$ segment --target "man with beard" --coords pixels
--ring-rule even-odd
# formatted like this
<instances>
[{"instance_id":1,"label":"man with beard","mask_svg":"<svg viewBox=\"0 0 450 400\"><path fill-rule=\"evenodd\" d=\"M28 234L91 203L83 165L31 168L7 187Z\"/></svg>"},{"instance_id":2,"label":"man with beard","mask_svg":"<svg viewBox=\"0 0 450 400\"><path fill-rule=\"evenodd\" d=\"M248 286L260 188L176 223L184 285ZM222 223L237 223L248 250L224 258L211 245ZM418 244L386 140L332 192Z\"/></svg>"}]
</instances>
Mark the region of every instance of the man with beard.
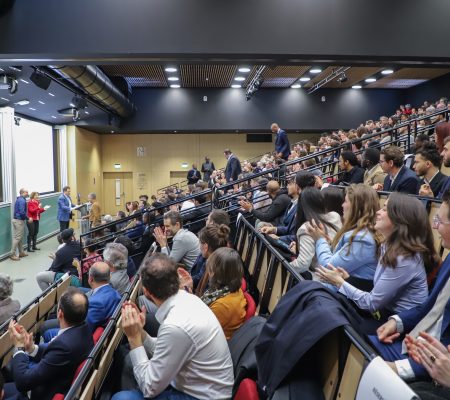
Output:
<instances>
[{"instance_id":1,"label":"man with beard","mask_svg":"<svg viewBox=\"0 0 450 400\"><path fill-rule=\"evenodd\" d=\"M416 152L414 164L414 169L417 175L422 177L419 192L419 196L436 197L440 192L447 178L447 176L441 173L439 170L441 162L441 158L436 146L434 143L427 143L422 145Z\"/></svg>"},{"instance_id":2,"label":"man with beard","mask_svg":"<svg viewBox=\"0 0 450 400\"><path fill-rule=\"evenodd\" d=\"M367 185L372 186L376 184L383 184L386 174L382 169L379 163L380 157L380 151L376 148L369 147L364 151L362 159L362 165L366 170L364 174L364 184Z\"/></svg>"},{"instance_id":3,"label":"man with beard","mask_svg":"<svg viewBox=\"0 0 450 400\"><path fill-rule=\"evenodd\" d=\"M441 155L443 159L443 165L446 167L450 167L450 136L447 136L444 141L444 146ZM448 177L446 181L444 183L441 190L438 195L437 197L438 199L442 199L443 194L450 188L450 177Z\"/></svg>"}]
</instances>

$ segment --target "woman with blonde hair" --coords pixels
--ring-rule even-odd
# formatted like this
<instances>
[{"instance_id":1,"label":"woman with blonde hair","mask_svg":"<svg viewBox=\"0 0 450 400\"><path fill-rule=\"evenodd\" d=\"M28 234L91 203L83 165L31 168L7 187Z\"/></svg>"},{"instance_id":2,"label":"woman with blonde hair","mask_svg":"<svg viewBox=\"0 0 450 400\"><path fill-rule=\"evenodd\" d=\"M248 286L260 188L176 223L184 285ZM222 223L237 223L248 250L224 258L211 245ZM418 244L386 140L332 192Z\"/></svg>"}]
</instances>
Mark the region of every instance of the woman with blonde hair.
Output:
<instances>
[{"instance_id":1,"label":"woman with blonde hair","mask_svg":"<svg viewBox=\"0 0 450 400\"><path fill-rule=\"evenodd\" d=\"M323 231L315 224L308 224L307 229L308 233L316 240L315 247L318 264L324 266L330 264L342 268L350 275L349 282L362 289L370 290L373 286L373 279L378 262L379 249L381 237L375 230L376 213L379 209L379 199L375 190L363 184L358 184L347 187L345 198L342 205L343 211L343 225L331 242L328 241Z\"/></svg>"},{"instance_id":2,"label":"woman with blonde hair","mask_svg":"<svg viewBox=\"0 0 450 400\"><path fill-rule=\"evenodd\" d=\"M227 339L231 338L234 332L242 326L245 320L247 303L241 288L241 284L243 276L244 270L241 258L239 254L236 250L225 247L221 247L213 252L208 259L206 266L209 277L209 289L205 292L201 298L206 305L208 305L216 316L221 325Z\"/></svg>"}]
</instances>

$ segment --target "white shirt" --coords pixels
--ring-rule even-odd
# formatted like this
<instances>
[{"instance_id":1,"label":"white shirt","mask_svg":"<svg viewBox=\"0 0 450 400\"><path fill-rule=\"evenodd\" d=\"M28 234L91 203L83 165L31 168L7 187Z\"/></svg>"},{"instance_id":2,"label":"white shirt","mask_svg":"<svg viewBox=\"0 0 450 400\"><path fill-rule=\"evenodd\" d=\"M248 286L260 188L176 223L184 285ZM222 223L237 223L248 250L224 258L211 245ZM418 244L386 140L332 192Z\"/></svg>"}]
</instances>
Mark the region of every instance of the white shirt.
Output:
<instances>
[{"instance_id":1,"label":"white shirt","mask_svg":"<svg viewBox=\"0 0 450 400\"><path fill-rule=\"evenodd\" d=\"M175 295L166 300L159 308L156 313L156 319L161 323L157 338L153 338L147 335L143 345L130 351L130 355L133 366L134 375L145 398L152 398L166 389L169 384L178 390L201 400L219 399L230 399L234 380L233 366L227 342L222 329L217 319L209 308L196 296L181 290ZM147 353L151 356L150 361Z\"/></svg>"}]
</instances>

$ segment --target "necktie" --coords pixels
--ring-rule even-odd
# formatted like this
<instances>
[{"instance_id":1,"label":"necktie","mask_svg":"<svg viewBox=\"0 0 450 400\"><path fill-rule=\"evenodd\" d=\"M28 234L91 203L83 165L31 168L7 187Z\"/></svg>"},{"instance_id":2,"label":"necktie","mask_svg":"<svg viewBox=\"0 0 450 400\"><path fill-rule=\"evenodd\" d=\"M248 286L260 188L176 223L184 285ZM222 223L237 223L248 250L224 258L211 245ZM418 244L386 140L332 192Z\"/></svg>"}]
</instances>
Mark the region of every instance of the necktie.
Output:
<instances>
[{"instance_id":1,"label":"necktie","mask_svg":"<svg viewBox=\"0 0 450 400\"><path fill-rule=\"evenodd\" d=\"M418 337L419 332L425 331L426 332L435 324L442 315L444 311L446 305L449 300L450 296L450 277L440 292L433 307L422 319L414 328L409 334L414 338ZM405 344L403 341L402 346L402 352L403 354L407 353Z\"/></svg>"}]
</instances>

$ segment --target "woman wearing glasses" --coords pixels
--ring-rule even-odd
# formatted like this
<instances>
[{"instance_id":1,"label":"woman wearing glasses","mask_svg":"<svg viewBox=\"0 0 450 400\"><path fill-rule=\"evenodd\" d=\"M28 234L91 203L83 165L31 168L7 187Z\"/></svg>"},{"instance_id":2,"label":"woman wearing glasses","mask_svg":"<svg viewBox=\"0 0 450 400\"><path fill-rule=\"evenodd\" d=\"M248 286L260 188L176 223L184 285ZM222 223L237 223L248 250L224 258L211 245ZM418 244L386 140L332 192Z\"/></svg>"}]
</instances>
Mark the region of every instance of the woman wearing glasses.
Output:
<instances>
[{"instance_id":1,"label":"woman wearing glasses","mask_svg":"<svg viewBox=\"0 0 450 400\"><path fill-rule=\"evenodd\" d=\"M345 270L338 268L330 264L317 269L317 273L322 280L336 286L341 293L354 302L360 310L371 313L377 320L384 321L386 317L414 307L424 302L428 297L427 275L438 266L440 259L434 248L432 232L425 207L417 198L394 192L390 196L384 207L377 212L375 228L384 238L378 263L373 280L374 286L370 292L360 290L345 281L348 276Z\"/></svg>"}]
</instances>

